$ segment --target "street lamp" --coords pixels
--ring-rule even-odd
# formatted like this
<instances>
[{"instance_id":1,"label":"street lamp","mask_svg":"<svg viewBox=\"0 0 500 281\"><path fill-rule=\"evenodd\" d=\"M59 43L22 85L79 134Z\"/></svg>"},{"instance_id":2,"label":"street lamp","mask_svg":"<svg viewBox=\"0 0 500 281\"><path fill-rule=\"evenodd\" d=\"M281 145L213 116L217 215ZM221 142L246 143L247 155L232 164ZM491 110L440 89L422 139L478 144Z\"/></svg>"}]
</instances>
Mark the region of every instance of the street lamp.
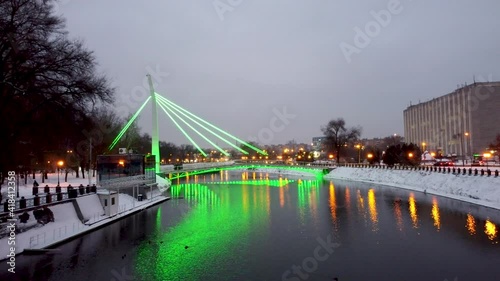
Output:
<instances>
[{"instance_id":1,"label":"street lamp","mask_svg":"<svg viewBox=\"0 0 500 281\"><path fill-rule=\"evenodd\" d=\"M425 148L426 144L425 142L422 142L423 151L421 152L425 152Z\"/></svg>"},{"instance_id":2,"label":"street lamp","mask_svg":"<svg viewBox=\"0 0 500 281\"><path fill-rule=\"evenodd\" d=\"M373 154L372 153L368 153L367 156L367 158L371 165L371 161L373 157Z\"/></svg>"},{"instance_id":3,"label":"street lamp","mask_svg":"<svg viewBox=\"0 0 500 281\"><path fill-rule=\"evenodd\" d=\"M359 144L355 146L358 150L358 165L360 162L360 155L361 147Z\"/></svg>"},{"instance_id":4,"label":"street lamp","mask_svg":"<svg viewBox=\"0 0 500 281\"><path fill-rule=\"evenodd\" d=\"M59 176L60 169L64 164L65 163L61 160L57 162L58 168L57 174L58 176L58 186L60 185L60 181Z\"/></svg>"}]
</instances>

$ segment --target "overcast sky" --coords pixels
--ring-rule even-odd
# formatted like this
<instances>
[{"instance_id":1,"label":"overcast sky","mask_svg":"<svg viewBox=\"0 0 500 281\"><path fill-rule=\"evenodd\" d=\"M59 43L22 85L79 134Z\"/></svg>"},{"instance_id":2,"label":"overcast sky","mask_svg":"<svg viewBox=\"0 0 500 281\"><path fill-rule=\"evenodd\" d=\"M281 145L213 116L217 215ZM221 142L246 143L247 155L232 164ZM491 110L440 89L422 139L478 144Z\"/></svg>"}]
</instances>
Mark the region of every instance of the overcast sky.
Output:
<instances>
[{"instance_id":1,"label":"overcast sky","mask_svg":"<svg viewBox=\"0 0 500 281\"><path fill-rule=\"evenodd\" d=\"M362 126L364 139L403 133L403 111L407 106L452 92L458 84L471 83L475 74L477 81L499 80L500 52L499 17L500 4L499 0L448 0L438 1L424 0L316 1L294 0L255 1L243 0L198 1L190 0L106 0L62 0L58 10L67 20L67 27L71 37L83 39L87 47L95 52L101 71L111 78L117 90L117 108L135 111L145 98L141 94L146 73L152 70L161 72L154 77L157 92L193 113L245 140L253 139L261 143L284 143L290 140L310 143L312 137L322 135L320 128L333 118L344 117L348 126ZM178 144L189 143L160 109L160 138ZM138 123L145 133L151 130L151 111L148 105ZM210 147L205 143L199 143L203 147Z\"/></svg>"}]
</instances>

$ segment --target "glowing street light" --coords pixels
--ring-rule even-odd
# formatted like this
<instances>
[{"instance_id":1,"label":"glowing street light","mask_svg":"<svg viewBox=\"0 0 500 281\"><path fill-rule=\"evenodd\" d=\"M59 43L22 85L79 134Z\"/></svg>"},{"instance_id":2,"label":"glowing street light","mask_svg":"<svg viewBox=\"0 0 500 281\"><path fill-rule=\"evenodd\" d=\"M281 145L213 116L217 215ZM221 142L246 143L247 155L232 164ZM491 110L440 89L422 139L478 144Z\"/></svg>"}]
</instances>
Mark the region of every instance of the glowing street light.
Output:
<instances>
[{"instance_id":1,"label":"glowing street light","mask_svg":"<svg viewBox=\"0 0 500 281\"><path fill-rule=\"evenodd\" d=\"M425 152L425 148L426 144L427 143L423 142L422 143L423 152Z\"/></svg>"},{"instance_id":2,"label":"glowing street light","mask_svg":"<svg viewBox=\"0 0 500 281\"><path fill-rule=\"evenodd\" d=\"M65 163L61 160L57 162L58 170L57 168L58 182L58 187L60 184L60 180L59 176L60 170L64 164Z\"/></svg>"},{"instance_id":3,"label":"glowing street light","mask_svg":"<svg viewBox=\"0 0 500 281\"><path fill-rule=\"evenodd\" d=\"M358 150L358 164L362 163L360 161L360 156L361 150L363 147L359 144L358 144L355 146Z\"/></svg>"},{"instance_id":4,"label":"glowing street light","mask_svg":"<svg viewBox=\"0 0 500 281\"><path fill-rule=\"evenodd\" d=\"M483 155L483 159L484 157L487 165L487 171L489 168L489 161L486 159L489 158L493 155L490 153L484 153Z\"/></svg>"},{"instance_id":5,"label":"glowing street light","mask_svg":"<svg viewBox=\"0 0 500 281\"><path fill-rule=\"evenodd\" d=\"M373 154L371 153L370 152L367 156L367 158L371 160L373 158Z\"/></svg>"},{"instance_id":6,"label":"glowing street light","mask_svg":"<svg viewBox=\"0 0 500 281\"><path fill-rule=\"evenodd\" d=\"M413 156L413 153L410 152L408 155L409 158L413 158L414 154Z\"/></svg>"}]
</instances>

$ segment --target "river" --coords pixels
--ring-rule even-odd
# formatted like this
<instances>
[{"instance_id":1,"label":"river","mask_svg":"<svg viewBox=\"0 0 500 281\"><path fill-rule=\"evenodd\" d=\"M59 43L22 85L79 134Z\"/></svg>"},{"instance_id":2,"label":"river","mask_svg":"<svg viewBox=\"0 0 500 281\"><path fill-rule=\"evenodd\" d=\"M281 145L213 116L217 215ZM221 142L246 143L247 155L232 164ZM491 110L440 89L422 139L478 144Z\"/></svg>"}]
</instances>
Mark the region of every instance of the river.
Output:
<instances>
[{"instance_id":1,"label":"river","mask_svg":"<svg viewBox=\"0 0 500 281\"><path fill-rule=\"evenodd\" d=\"M2 262L0 280L113 280L118 281L133 280L332 280L336 277L340 281L396 280L407 281L500 280L500 246L499 241L500 211L446 198L373 184L310 178L298 178L251 172L225 172L215 174L201 175L175 182L170 191L172 199L58 247L61 253L49 255L18 256L15 276L6 273L7 266Z\"/></svg>"}]
</instances>

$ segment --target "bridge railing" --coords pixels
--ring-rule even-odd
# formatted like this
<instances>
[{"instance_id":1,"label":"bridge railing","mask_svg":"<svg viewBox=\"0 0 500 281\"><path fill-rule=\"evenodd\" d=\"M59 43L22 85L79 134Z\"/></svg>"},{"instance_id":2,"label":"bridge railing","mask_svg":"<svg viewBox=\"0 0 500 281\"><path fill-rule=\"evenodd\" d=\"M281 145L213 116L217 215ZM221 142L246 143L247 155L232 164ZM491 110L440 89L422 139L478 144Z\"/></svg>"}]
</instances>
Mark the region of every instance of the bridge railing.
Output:
<instances>
[{"instance_id":1,"label":"bridge railing","mask_svg":"<svg viewBox=\"0 0 500 281\"><path fill-rule=\"evenodd\" d=\"M164 165L159 168L163 172L170 172L175 171L204 169L211 168L220 167L231 166L235 164L235 162L233 161L225 161L223 162L211 162L191 163L187 163L182 165L182 168L177 170L174 165Z\"/></svg>"},{"instance_id":2,"label":"bridge railing","mask_svg":"<svg viewBox=\"0 0 500 281\"><path fill-rule=\"evenodd\" d=\"M157 178L151 178L147 175L141 175L127 177L124 177L107 180L103 180L99 181L100 188L111 189L127 187L131 187L139 185L147 184L151 184L155 182Z\"/></svg>"}]
</instances>

